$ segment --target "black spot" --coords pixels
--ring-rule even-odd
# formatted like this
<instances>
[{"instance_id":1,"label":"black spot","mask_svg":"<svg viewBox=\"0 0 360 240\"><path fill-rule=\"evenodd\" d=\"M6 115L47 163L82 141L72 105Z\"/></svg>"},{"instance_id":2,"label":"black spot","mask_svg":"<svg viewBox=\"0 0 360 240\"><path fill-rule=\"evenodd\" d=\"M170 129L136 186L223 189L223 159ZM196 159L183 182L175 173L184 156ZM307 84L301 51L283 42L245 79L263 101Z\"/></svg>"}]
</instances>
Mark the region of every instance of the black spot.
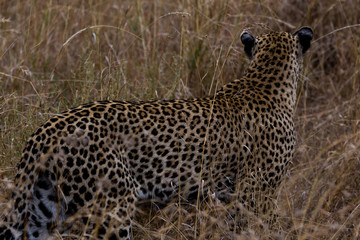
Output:
<instances>
[{"instance_id":1,"label":"black spot","mask_svg":"<svg viewBox=\"0 0 360 240\"><path fill-rule=\"evenodd\" d=\"M74 133L75 129L76 128L72 125L69 125L67 128L68 133L70 134Z\"/></svg>"},{"instance_id":2,"label":"black spot","mask_svg":"<svg viewBox=\"0 0 360 240\"><path fill-rule=\"evenodd\" d=\"M99 236L101 236L105 235L106 231L106 229L102 226L100 226L98 232Z\"/></svg>"},{"instance_id":3,"label":"black spot","mask_svg":"<svg viewBox=\"0 0 360 240\"><path fill-rule=\"evenodd\" d=\"M40 201L38 205L39 208L46 217L50 219L50 217L51 219L53 215L43 203L43 202Z\"/></svg>"},{"instance_id":4,"label":"black spot","mask_svg":"<svg viewBox=\"0 0 360 240\"><path fill-rule=\"evenodd\" d=\"M62 149L60 150L62 150L64 154L68 154L69 152L69 148L65 146L64 146L60 148Z\"/></svg>"},{"instance_id":5,"label":"black spot","mask_svg":"<svg viewBox=\"0 0 360 240\"><path fill-rule=\"evenodd\" d=\"M120 229L119 232L119 237L122 238L129 236L128 235L128 231L125 229Z\"/></svg>"},{"instance_id":6,"label":"black spot","mask_svg":"<svg viewBox=\"0 0 360 240\"><path fill-rule=\"evenodd\" d=\"M67 157L66 162L67 167L72 168L74 166L74 162L72 158L71 157Z\"/></svg>"},{"instance_id":7,"label":"black spot","mask_svg":"<svg viewBox=\"0 0 360 240\"><path fill-rule=\"evenodd\" d=\"M78 208L77 210L77 205L73 202L69 202L67 206L67 209L66 214L69 215L73 215L77 212Z\"/></svg>"},{"instance_id":8,"label":"black spot","mask_svg":"<svg viewBox=\"0 0 360 240\"><path fill-rule=\"evenodd\" d=\"M77 157L76 161L76 165L79 167L83 166L84 164L85 166L85 162L82 158L78 157Z\"/></svg>"},{"instance_id":9,"label":"black spot","mask_svg":"<svg viewBox=\"0 0 360 240\"><path fill-rule=\"evenodd\" d=\"M59 198L57 195L49 195L48 197L49 201L56 202L56 203L59 202L60 199Z\"/></svg>"},{"instance_id":10,"label":"black spot","mask_svg":"<svg viewBox=\"0 0 360 240\"><path fill-rule=\"evenodd\" d=\"M78 193L75 193L74 196L74 201L80 205L82 208L84 205L84 201L83 200Z\"/></svg>"},{"instance_id":11,"label":"black spot","mask_svg":"<svg viewBox=\"0 0 360 240\"><path fill-rule=\"evenodd\" d=\"M153 133L151 134L155 136L159 133L158 132L156 128L154 128L151 133Z\"/></svg>"},{"instance_id":12,"label":"black spot","mask_svg":"<svg viewBox=\"0 0 360 240\"><path fill-rule=\"evenodd\" d=\"M34 146L32 149L32 151L31 151L33 155L36 155L38 153L38 149Z\"/></svg>"},{"instance_id":13,"label":"black spot","mask_svg":"<svg viewBox=\"0 0 360 240\"><path fill-rule=\"evenodd\" d=\"M90 201L92 198L92 194L88 192L85 194L85 199L86 201Z\"/></svg>"},{"instance_id":14,"label":"black spot","mask_svg":"<svg viewBox=\"0 0 360 240\"><path fill-rule=\"evenodd\" d=\"M6 232L5 230L3 237L4 235L4 240L8 240L15 239L11 232L11 230L7 229L6 228ZM4 231L5 227L4 227L0 229L0 233L2 233Z\"/></svg>"},{"instance_id":15,"label":"black spot","mask_svg":"<svg viewBox=\"0 0 360 240\"><path fill-rule=\"evenodd\" d=\"M153 178L153 171L149 170L149 171L145 173L145 178L149 179Z\"/></svg>"},{"instance_id":16,"label":"black spot","mask_svg":"<svg viewBox=\"0 0 360 240\"><path fill-rule=\"evenodd\" d=\"M154 186L151 182L148 182L147 187L148 185L148 190L151 192L153 190Z\"/></svg>"},{"instance_id":17,"label":"black spot","mask_svg":"<svg viewBox=\"0 0 360 240\"><path fill-rule=\"evenodd\" d=\"M49 122L45 123L43 127L46 128L50 127L52 125L50 124L52 123ZM50 119L51 122L55 122L58 120L55 118Z\"/></svg>"},{"instance_id":18,"label":"black spot","mask_svg":"<svg viewBox=\"0 0 360 240\"><path fill-rule=\"evenodd\" d=\"M76 155L78 152L79 151L75 148L71 148L71 153L72 155Z\"/></svg>"},{"instance_id":19,"label":"black spot","mask_svg":"<svg viewBox=\"0 0 360 240\"><path fill-rule=\"evenodd\" d=\"M36 231L32 233L33 237L38 238L39 236L39 232Z\"/></svg>"},{"instance_id":20,"label":"black spot","mask_svg":"<svg viewBox=\"0 0 360 240\"><path fill-rule=\"evenodd\" d=\"M82 170L82 176L85 181L89 176L88 170L85 168L83 169Z\"/></svg>"},{"instance_id":21,"label":"black spot","mask_svg":"<svg viewBox=\"0 0 360 240\"><path fill-rule=\"evenodd\" d=\"M173 106L174 108L179 110L182 109L183 109L183 105L179 104L173 104Z\"/></svg>"},{"instance_id":22,"label":"black spot","mask_svg":"<svg viewBox=\"0 0 360 240\"><path fill-rule=\"evenodd\" d=\"M82 178L80 176L76 176L74 179L75 182L77 183L81 183L82 182Z\"/></svg>"},{"instance_id":23,"label":"black spot","mask_svg":"<svg viewBox=\"0 0 360 240\"><path fill-rule=\"evenodd\" d=\"M50 189L51 185L52 184L48 181L50 180L44 179L40 179L37 181L37 185L36 183L37 187L38 187L42 189L46 190Z\"/></svg>"}]
</instances>

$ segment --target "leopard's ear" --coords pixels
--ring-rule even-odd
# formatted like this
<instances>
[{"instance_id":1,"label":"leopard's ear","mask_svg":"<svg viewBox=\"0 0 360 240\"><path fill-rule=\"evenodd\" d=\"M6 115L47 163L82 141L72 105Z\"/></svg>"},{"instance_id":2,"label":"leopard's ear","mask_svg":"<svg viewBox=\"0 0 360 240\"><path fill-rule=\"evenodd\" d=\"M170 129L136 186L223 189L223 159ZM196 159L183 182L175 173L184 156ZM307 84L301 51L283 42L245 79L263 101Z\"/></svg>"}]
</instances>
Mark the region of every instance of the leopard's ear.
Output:
<instances>
[{"instance_id":1,"label":"leopard's ear","mask_svg":"<svg viewBox=\"0 0 360 240\"><path fill-rule=\"evenodd\" d=\"M255 38L253 36L246 32L243 32L241 35L241 40L244 46L244 50L248 57L252 58L252 51L255 44Z\"/></svg>"},{"instance_id":2,"label":"leopard's ear","mask_svg":"<svg viewBox=\"0 0 360 240\"><path fill-rule=\"evenodd\" d=\"M302 48L302 52L303 54L309 49L311 45L311 41L313 37L313 32L311 28L307 27L302 27L302 28L295 32L294 35L294 36L298 36L299 40L300 43Z\"/></svg>"}]
</instances>

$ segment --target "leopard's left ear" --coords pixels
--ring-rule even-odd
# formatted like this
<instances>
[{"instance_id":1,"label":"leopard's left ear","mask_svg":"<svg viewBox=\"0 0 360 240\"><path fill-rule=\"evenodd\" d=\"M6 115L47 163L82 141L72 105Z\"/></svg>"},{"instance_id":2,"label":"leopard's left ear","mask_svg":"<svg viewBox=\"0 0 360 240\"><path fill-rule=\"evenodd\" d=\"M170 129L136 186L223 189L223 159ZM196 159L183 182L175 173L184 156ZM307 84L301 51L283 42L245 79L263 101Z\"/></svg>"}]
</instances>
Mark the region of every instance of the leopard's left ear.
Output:
<instances>
[{"instance_id":1,"label":"leopard's left ear","mask_svg":"<svg viewBox=\"0 0 360 240\"><path fill-rule=\"evenodd\" d=\"M294 36L298 36L300 44L301 44L302 48L302 52L303 54L309 49L311 45L311 41L313 37L313 32L311 28L307 27L302 27L302 28L298 30L298 31L294 33Z\"/></svg>"},{"instance_id":2,"label":"leopard's left ear","mask_svg":"<svg viewBox=\"0 0 360 240\"><path fill-rule=\"evenodd\" d=\"M246 32L243 32L241 35L241 40L244 46L244 50L248 57L250 58L254 57L252 55L254 44L255 46L255 38L250 34Z\"/></svg>"}]
</instances>

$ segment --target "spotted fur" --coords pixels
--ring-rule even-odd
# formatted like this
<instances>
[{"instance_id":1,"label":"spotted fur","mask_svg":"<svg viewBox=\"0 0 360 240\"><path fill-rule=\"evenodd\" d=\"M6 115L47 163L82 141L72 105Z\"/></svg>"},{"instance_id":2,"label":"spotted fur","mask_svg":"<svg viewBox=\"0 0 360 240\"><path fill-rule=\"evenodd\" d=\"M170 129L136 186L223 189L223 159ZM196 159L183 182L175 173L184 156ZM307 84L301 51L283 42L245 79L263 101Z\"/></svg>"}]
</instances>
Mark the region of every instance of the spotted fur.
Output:
<instances>
[{"instance_id":1,"label":"spotted fur","mask_svg":"<svg viewBox=\"0 0 360 240\"><path fill-rule=\"evenodd\" d=\"M246 54L251 58L251 63L243 77L227 84L212 97L181 100L138 102L112 101L100 101L77 107L51 118L30 137L23 152L15 179L15 187L10 199L13 208L0 227L0 239L44 239L54 233L55 229L63 233L77 221L83 224L84 236L102 239L129 239L136 202L142 199L156 199L166 203L179 194L189 201L206 192L212 192L220 199L233 199L234 193L244 206L258 214L273 211L276 191L292 158L296 141L293 120L297 86L302 68L302 56L310 46L312 29L304 27L294 34L275 32L254 38L248 33L243 33L241 37Z\"/></svg>"}]
</instances>

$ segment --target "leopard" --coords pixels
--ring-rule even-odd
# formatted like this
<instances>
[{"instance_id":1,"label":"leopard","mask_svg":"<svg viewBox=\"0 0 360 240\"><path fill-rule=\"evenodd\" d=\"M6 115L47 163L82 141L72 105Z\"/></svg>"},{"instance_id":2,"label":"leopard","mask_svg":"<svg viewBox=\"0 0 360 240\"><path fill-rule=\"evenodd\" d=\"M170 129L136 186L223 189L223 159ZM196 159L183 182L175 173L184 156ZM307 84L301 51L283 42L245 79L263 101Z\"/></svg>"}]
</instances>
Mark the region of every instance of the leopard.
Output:
<instances>
[{"instance_id":1,"label":"leopard","mask_svg":"<svg viewBox=\"0 0 360 240\"><path fill-rule=\"evenodd\" d=\"M131 239L136 204L144 199L157 200L166 203L179 196L189 200L196 200L210 192L223 202L234 198L256 214L274 211L278 189L292 160L296 142L294 118L298 84L302 77L304 53L310 48L313 32L310 27L303 27L294 33L284 32L271 32L254 37L247 31L243 31L240 38L250 62L243 76L226 84L211 96L200 98L144 101L99 101L82 105L53 116L34 132L25 144L9 198L10 212L1 218L0 239L48 239L59 233L67 232L77 221L83 224L83 239Z\"/></svg>"}]
</instances>

